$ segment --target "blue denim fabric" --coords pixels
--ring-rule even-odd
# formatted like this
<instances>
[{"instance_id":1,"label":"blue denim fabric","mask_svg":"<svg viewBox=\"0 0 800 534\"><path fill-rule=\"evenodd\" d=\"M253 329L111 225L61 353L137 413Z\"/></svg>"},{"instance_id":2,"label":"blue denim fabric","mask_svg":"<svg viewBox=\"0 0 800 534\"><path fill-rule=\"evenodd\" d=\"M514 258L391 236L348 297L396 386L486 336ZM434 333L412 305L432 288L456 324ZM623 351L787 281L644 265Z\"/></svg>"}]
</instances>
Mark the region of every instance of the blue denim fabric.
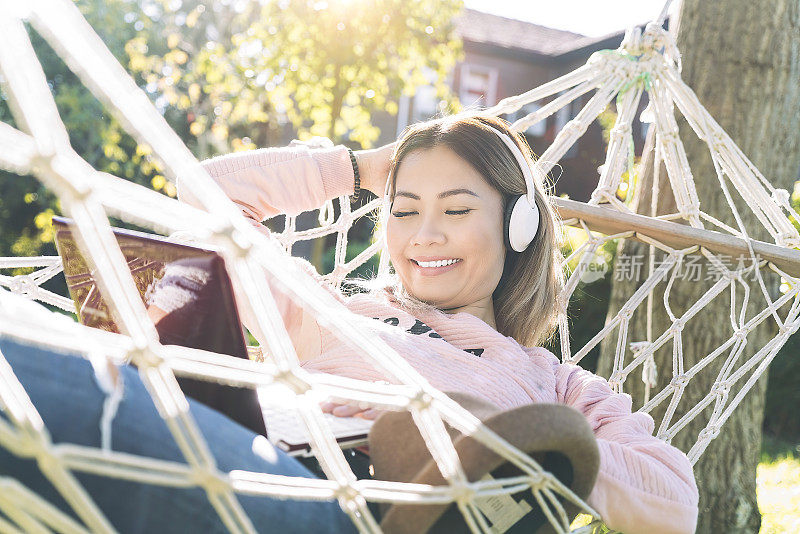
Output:
<instances>
[{"instance_id":1,"label":"blue denim fabric","mask_svg":"<svg viewBox=\"0 0 800 534\"><path fill-rule=\"evenodd\" d=\"M0 338L0 349L41 415L54 443L68 443L99 447L101 438L99 426L105 395L96 383L92 366L86 360L33 347ZM122 533L206 533L227 532L203 490L198 488L184 489L151 485L75 472L76 476L112 524ZM159 415L135 368L127 366L120 369L125 391L112 425L112 450L165 460L185 462L166 425ZM276 449L273 463L253 453L252 444L257 435L218 412L189 399L190 410L222 472L236 469L292 476L315 477L303 465ZM258 532L301 533L349 533L357 530L336 502L296 501L237 495L239 501ZM0 447L0 475L11 476L74 517L74 513L40 472L35 461L20 458Z\"/></svg>"}]
</instances>

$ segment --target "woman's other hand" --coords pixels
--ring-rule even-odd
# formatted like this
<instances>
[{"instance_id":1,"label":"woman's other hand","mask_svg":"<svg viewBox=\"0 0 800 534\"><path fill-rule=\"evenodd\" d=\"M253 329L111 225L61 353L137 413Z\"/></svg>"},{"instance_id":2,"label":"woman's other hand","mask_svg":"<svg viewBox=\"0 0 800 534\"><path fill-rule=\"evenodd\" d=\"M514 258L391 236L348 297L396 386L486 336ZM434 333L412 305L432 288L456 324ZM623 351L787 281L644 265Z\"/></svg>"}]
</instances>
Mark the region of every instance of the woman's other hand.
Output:
<instances>
[{"instance_id":1,"label":"woman's other hand","mask_svg":"<svg viewBox=\"0 0 800 534\"><path fill-rule=\"evenodd\" d=\"M363 419L374 420L384 411L373 408L361 408L355 405L339 404L329 402L321 403L321 408L324 413L330 413L335 416L340 417L358 417Z\"/></svg>"},{"instance_id":2,"label":"woman's other hand","mask_svg":"<svg viewBox=\"0 0 800 534\"><path fill-rule=\"evenodd\" d=\"M396 143L392 143L376 149L354 151L356 158L360 176L361 184L361 188L368 190L377 196L382 197L384 193L386 181L388 177L390 160L395 147Z\"/></svg>"}]
</instances>

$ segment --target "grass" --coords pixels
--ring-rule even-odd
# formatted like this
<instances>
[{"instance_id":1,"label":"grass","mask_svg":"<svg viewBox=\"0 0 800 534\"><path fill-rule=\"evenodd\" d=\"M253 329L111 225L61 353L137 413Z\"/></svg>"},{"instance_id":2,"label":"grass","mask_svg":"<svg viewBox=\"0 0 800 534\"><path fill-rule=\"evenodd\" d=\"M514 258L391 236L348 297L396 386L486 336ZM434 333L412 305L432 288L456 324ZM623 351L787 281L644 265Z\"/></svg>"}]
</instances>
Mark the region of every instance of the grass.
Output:
<instances>
[{"instance_id":1,"label":"grass","mask_svg":"<svg viewBox=\"0 0 800 534\"><path fill-rule=\"evenodd\" d=\"M757 499L762 518L761 528L758 534L800 533L800 445L793 446L770 439L764 435L761 460L757 469Z\"/></svg>"}]
</instances>

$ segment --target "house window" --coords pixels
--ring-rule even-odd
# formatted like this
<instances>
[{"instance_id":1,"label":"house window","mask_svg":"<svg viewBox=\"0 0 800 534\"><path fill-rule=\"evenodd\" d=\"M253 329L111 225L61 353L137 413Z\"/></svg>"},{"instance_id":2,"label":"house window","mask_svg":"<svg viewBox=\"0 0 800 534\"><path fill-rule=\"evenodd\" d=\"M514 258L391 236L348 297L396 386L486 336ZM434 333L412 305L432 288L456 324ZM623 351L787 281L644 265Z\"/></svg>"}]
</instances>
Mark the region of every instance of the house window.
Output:
<instances>
[{"instance_id":1,"label":"house window","mask_svg":"<svg viewBox=\"0 0 800 534\"><path fill-rule=\"evenodd\" d=\"M463 106L479 105L488 107L496 104L496 93L498 73L497 69L479 65L462 64L460 75L460 86L459 97Z\"/></svg>"}]
</instances>

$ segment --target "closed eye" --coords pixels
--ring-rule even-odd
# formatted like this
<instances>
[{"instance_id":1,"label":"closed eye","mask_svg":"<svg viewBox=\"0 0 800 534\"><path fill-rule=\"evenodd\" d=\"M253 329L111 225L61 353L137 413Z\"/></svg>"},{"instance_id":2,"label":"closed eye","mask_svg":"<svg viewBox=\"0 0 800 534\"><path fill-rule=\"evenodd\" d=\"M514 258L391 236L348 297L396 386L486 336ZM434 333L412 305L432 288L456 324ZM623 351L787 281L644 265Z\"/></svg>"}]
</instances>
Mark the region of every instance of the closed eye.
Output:
<instances>
[{"instance_id":1,"label":"closed eye","mask_svg":"<svg viewBox=\"0 0 800 534\"><path fill-rule=\"evenodd\" d=\"M469 213L473 209L464 209L462 210L446 210L445 214L452 215L463 215ZM395 217L400 218L415 214L418 212L412 211L407 211L405 212L394 212L391 214Z\"/></svg>"}]
</instances>

